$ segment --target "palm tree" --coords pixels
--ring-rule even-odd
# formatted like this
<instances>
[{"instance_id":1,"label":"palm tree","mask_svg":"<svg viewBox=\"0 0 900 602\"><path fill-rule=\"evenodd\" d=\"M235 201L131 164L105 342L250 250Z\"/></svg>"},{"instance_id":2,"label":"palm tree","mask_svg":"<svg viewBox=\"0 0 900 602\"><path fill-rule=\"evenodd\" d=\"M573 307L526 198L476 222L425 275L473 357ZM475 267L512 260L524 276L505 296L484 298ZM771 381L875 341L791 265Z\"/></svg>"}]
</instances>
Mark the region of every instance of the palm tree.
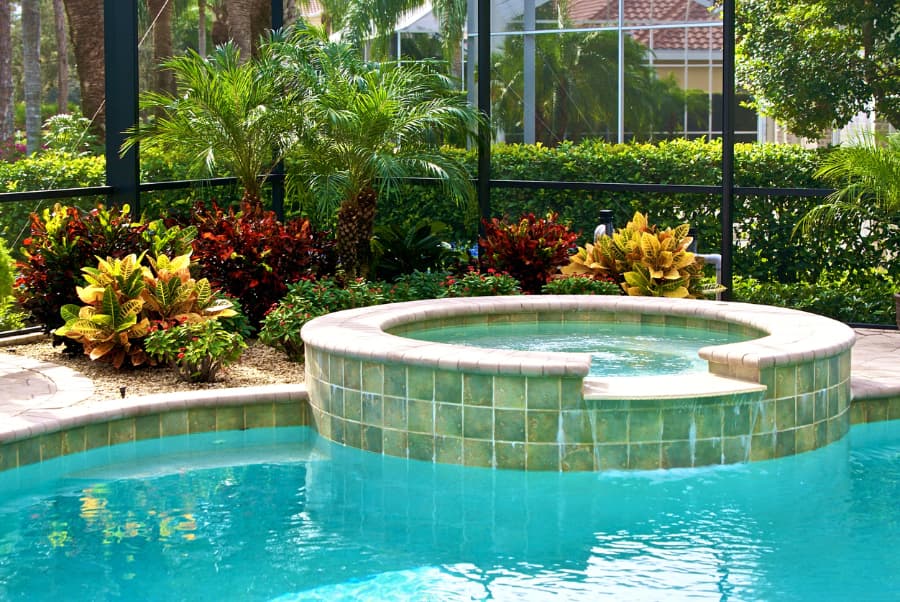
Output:
<instances>
[{"instance_id":1,"label":"palm tree","mask_svg":"<svg viewBox=\"0 0 900 602\"><path fill-rule=\"evenodd\" d=\"M13 96L14 90L12 74L11 19L11 10L8 2L0 2L0 158L14 145L14 122L13 111L14 101Z\"/></svg>"},{"instance_id":2,"label":"palm tree","mask_svg":"<svg viewBox=\"0 0 900 602\"><path fill-rule=\"evenodd\" d=\"M24 89L26 116L26 131L27 153L31 154L40 149L42 120L41 111L41 81L40 58L40 5L38 0L23 0L21 7L22 19Z\"/></svg>"},{"instance_id":3,"label":"palm tree","mask_svg":"<svg viewBox=\"0 0 900 602\"><path fill-rule=\"evenodd\" d=\"M348 45L327 42L322 30L299 29L294 31L276 53L288 79L283 86L310 89L309 124L299 135L301 142L291 154L296 181L290 183L290 189L304 188L315 201L318 214L332 216L336 210L338 255L344 270L351 277L366 274L377 201L380 196L395 189L403 177L424 176L436 178L451 196L462 202L471 199L472 189L469 175L460 161L439 151L443 135L461 132L476 137L479 129L480 115L454 87L453 80L441 74L430 65L421 63L365 64ZM315 43L309 43L309 37L319 37Z\"/></svg>"},{"instance_id":4,"label":"palm tree","mask_svg":"<svg viewBox=\"0 0 900 602\"><path fill-rule=\"evenodd\" d=\"M194 168L204 168L211 174L220 167L237 177L243 189L242 205L248 208L259 208L262 183L295 140L296 113L303 113L304 100L300 91L280 89L273 78L262 76L256 61L242 62L240 52L234 44L228 43L219 47L206 59L192 50L163 64L173 72L178 90L174 95L163 92L147 92L141 95L140 107L159 116L129 129L123 152L139 142L180 150L194 161Z\"/></svg>"},{"instance_id":5,"label":"palm tree","mask_svg":"<svg viewBox=\"0 0 900 602\"><path fill-rule=\"evenodd\" d=\"M900 211L900 133L889 135L867 132L862 135L856 143L838 148L826 156L816 175L839 187L825 199L824 203L812 208L798 223L795 232L799 229L803 234L810 234L816 225L827 225L857 221L868 218L895 223Z\"/></svg>"}]
</instances>

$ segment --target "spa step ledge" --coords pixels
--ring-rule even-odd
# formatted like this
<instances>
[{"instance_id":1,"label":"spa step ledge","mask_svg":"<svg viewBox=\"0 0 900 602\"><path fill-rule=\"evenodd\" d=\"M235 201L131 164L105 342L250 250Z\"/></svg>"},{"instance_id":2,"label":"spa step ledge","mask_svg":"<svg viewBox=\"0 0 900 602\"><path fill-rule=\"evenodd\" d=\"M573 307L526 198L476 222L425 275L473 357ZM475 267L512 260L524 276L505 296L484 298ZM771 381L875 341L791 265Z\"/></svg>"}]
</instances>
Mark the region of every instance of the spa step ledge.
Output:
<instances>
[{"instance_id":1,"label":"spa step ledge","mask_svg":"<svg viewBox=\"0 0 900 602\"><path fill-rule=\"evenodd\" d=\"M617 400L638 399L653 399L664 400L670 398L676 399L708 397L744 393L764 392L767 386L757 383L724 377L708 373L628 377L596 378L589 377L584 379L583 393L586 400L596 400L613 399Z\"/></svg>"}]
</instances>

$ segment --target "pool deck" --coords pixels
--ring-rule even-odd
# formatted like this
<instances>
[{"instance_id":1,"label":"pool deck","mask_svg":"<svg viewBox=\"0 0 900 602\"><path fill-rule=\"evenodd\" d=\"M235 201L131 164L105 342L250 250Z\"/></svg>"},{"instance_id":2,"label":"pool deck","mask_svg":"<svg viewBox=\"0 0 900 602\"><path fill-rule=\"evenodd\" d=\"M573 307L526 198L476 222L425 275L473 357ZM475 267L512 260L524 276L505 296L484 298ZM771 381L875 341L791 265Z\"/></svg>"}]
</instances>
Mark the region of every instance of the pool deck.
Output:
<instances>
[{"instance_id":1,"label":"pool deck","mask_svg":"<svg viewBox=\"0 0 900 602\"><path fill-rule=\"evenodd\" d=\"M89 404L84 402L93 394L93 386L88 378L67 368L50 363L0 352L0 440L15 438L31 425L40 425L39 431L52 430L52 423L57 422L62 429L73 417L95 412L101 417L113 418L118 411L148 407L186 408L190 403L208 406L218 403L230 404L282 398L299 399L305 397L305 386L299 383L260 387L203 391L191 391L124 400L110 400ZM900 396L900 331L892 329L856 329L856 341L852 351L851 374L852 399L856 401Z\"/></svg>"}]
</instances>

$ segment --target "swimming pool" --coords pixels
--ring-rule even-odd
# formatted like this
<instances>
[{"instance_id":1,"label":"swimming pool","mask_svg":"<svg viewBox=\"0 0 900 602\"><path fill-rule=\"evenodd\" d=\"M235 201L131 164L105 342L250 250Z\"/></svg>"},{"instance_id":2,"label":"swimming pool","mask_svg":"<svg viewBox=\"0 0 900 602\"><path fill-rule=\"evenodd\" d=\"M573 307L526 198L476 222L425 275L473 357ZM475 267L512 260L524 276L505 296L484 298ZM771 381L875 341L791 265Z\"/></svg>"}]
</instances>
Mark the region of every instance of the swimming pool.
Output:
<instances>
[{"instance_id":1,"label":"swimming pool","mask_svg":"<svg viewBox=\"0 0 900 602\"><path fill-rule=\"evenodd\" d=\"M398 459L333 444L304 427L172 437L105 448L0 473L0 598L14 600L357 600L361 599L434 600L763 599L820 600L878 599L894 595L900 560L895 549L900 533L896 502L900 497L900 420L855 426L842 441L809 453L767 462L680 470L591 473L501 471Z\"/></svg>"}]
</instances>

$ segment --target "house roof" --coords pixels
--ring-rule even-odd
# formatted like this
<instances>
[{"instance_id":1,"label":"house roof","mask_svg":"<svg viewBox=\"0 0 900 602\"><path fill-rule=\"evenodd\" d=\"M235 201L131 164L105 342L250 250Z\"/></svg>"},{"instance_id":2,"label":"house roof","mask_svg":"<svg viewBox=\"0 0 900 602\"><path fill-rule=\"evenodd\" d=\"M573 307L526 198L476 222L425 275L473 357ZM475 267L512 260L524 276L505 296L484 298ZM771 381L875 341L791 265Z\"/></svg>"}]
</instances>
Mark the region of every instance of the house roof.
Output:
<instances>
[{"instance_id":1,"label":"house roof","mask_svg":"<svg viewBox=\"0 0 900 602\"><path fill-rule=\"evenodd\" d=\"M660 25L693 22L721 23L719 10L711 10L712 3L708 0L625 0L623 8L624 26ZM614 25L618 22L618 0L570 0L568 15L575 27L592 27ZM681 50L685 48L685 28L671 29L641 30L631 32L632 38L656 50ZM722 27L688 27L687 32L687 50L722 49Z\"/></svg>"}]
</instances>

